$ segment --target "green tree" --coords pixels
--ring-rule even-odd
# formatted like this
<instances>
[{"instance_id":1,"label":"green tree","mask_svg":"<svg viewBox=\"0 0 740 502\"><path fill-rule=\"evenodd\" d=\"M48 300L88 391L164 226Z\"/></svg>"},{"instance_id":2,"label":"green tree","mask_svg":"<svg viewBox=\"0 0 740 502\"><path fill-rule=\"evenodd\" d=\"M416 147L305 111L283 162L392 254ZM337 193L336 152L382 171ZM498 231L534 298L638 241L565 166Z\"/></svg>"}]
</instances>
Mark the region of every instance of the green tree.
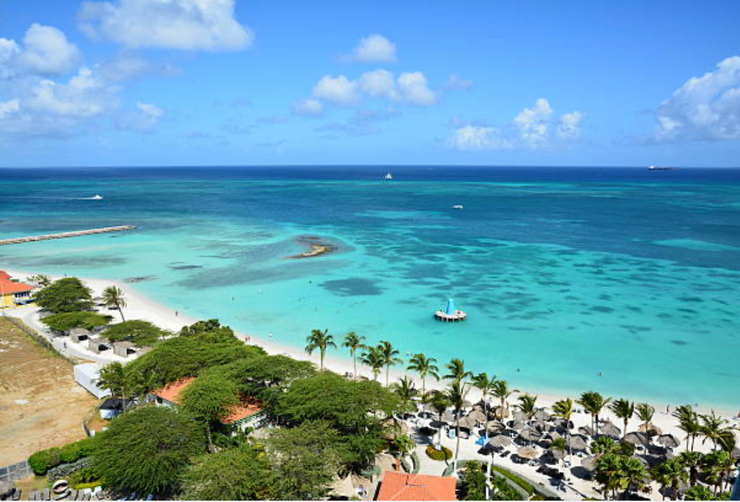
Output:
<instances>
[{"instance_id":1,"label":"green tree","mask_svg":"<svg viewBox=\"0 0 740 502\"><path fill-rule=\"evenodd\" d=\"M177 488L181 475L192 458L205 452L205 440L202 429L186 412L163 407L146 406L134 410L119 417L111 422L107 431L101 433L93 454L93 460L96 471L107 484L115 489L135 491L141 494L166 494Z\"/></svg>"},{"instance_id":2,"label":"green tree","mask_svg":"<svg viewBox=\"0 0 740 502\"><path fill-rule=\"evenodd\" d=\"M723 418L715 413L712 409L710 414L703 414L699 415L701 422L700 434L704 436L703 445L707 440L711 440L713 444L713 448L716 449L719 441L722 436L725 435L728 430L726 426L727 421Z\"/></svg>"},{"instance_id":3,"label":"green tree","mask_svg":"<svg viewBox=\"0 0 740 502\"><path fill-rule=\"evenodd\" d=\"M722 450L715 450L703 456L702 461L702 471L706 482L714 485L714 495L716 496L725 490L725 483L728 482L729 475L736 469L735 462L730 453Z\"/></svg>"},{"instance_id":4,"label":"green tree","mask_svg":"<svg viewBox=\"0 0 740 502\"><path fill-rule=\"evenodd\" d=\"M434 392L430 403L432 407L438 415L438 421L441 422L443 413L445 412L447 408L450 404L450 402L446 394L441 392ZM441 445L441 439L442 427L440 427L439 430L438 442L437 445Z\"/></svg>"},{"instance_id":5,"label":"green tree","mask_svg":"<svg viewBox=\"0 0 740 502\"><path fill-rule=\"evenodd\" d=\"M42 309L52 313L74 312L88 310L92 308L93 303L90 289L85 286L78 278L65 278L57 280L37 293L36 294L36 302Z\"/></svg>"},{"instance_id":6,"label":"green tree","mask_svg":"<svg viewBox=\"0 0 740 502\"><path fill-rule=\"evenodd\" d=\"M314 329L306 339L307 344L305 348L306 352L310 355L314 350L318 349L320 353L320 370L323 371L325 354L328 347L337 348L332 335L329 335L327 329L322 331L318 329Z\"/></svg>"},{"instance_id":7,"label":"green tree","mask_svg":"<svg viewBox=\"0 0 740 502\"><path fill-rule=\"evenodd\" d=\"M489 500L486 496L487 489L486 482L487 477L480 462L470 461L465 465L464 474L462 477L461 490L462 500Z\"/></svg>"},{"instance_id":8,"label":"green tree","mask_svg":"<svg viewBox=\"0 0 740 502\"><path fill-rule=\"evenodd\" d=\"M482 372L472 377L472 385L481 391L481 398L484 404L484 412L486 416L486 420L484 425L484 429L485 440L488 440L489 409L488 403L488 399L492 392L494 383L496 380L496 376L491 377L490 378L486 372Z\"/></svg>"},{"instance_id":9,"label":"green tree","mask_svg":"<svg viewBox=\"0 0 740 502\"><path fill-rule=\"evenodd\" d=\"M660 484L664 499L666 491L671 490L671 500L677 500L678 496L678 491L680 487L681 483L687 483L689 475L686 471L683 464L679 458L672 458L656 466L650 473L653 480Z\"/></svg>"},{"instance_id":10,"label":"green tree","mask_svg":"<svg viewBox=\"0 0 740 502\"><path fill-rule=\"evenodd\" d=\"M686 501L708 501L715 500L712 493L712 490L702 485L691 486L691 488L685 492L684 496Z\"/></svg>"},{"instance_id":11,"label":"green tree","mask_svg":"<svg viewBox=\"0 0 740 502\"><path fill-rule=\"evenodd\" d=\"M451 360L446 366L448 373L442 378L446 379L460 382L472 376L472 372L465 370L464 361L456 358Z\"/></svg>"},{"instance_id":12,"label":"green tree","mask_svg":"<svg viewBox=\"0 0 740 502\"><path fill-rule=\"evenodd\" d=\"M124 401L123 411L126 412L126 404L128 385L128 377L123 365L118 362L114 362L108 364L100 369L100 374L98 380L98 388L110 391L112 397L120 398Z\"/></svg>"},{"instance_id":13,"label":"green tree","mask_svg":"<svg viewBox=\"0 0 740 502\"><path fill-rule=\"evenodd\" d=\"M415 408L413 402L413 398L417 396L418 392L412 380L407 377L402 377L399 381L391 386L394 393L399 397L401 405L401 412L412 412Z\"/></svg>"},{"instance_id":14,"label":"green tree","mask_svg":"<svg viewBox=\"0 0 740 502\"><path fill-rule=\"evenodd\" d=\"M701 426L698 415L694 410L692 406L687 404L688 405L682 405L677 407L671 415L679 420L679 428L686 433L687 450L694 451L696 437L701 433Z\"/></svg>"},{"instance_id":15,"label":"green tree","mask_svg":"<svg viewBox=\"0 0 740 502\"><path fill-rule=\"evenodd\" d=\"M563 419L565 422L564 428L566 433L566 437L569 444L570 445L571 418L574 411L572 399L568 398L567 399L558 401L554 403L552 408L555 415ZM569 445L569 456L572 455L572 450Z\"/></svg>"},{"instance_id":16,"label":"green tree","mask_svg":"<svg viewBox=\"0 0 740 502\"><path fill-rule=\"evenodd\" d=\"M191 325L183 327L179 334L182 337L193 337L204 343L226 343L233 342L243 345L243 343L236 338L234 332L230 327L221 325L218 319L211 319L206 321L198 321Z\"/></svg>"},{"instance_id":17,"label":"green tree","mask_svg":"<svg viewBox=\"0 0 740 502\"><path fill-rule=\"evenodd\" d=\"M626 399L617 399L609 405L609 409L615 414L615 416L623 421L623 437L627 432L629 421L632 417L634 415L635 407L634 403Z\"/></svg>"},{"instance_id":18,"label":"green tree","mask_svg":"<svg viewBox=\"0 0 740 502\"><path fill-rule=\"evenodd\" d=\"M620 488L622 461L620 456L612 454L606 454L597 459L594 474L594 479L601 485L603 493L606 499L609 499L609 493L611 493L611 498L616 500L616 490Z\"/></svg>"},{"instance_id":19,"label":"green tree","mask_svg":"<svg viewBox=\"0 0 740 502\"><path fill-rule=\"evenodd\" d=\"M436 364L437 360L434 358L428 358L422 353L417 353L409 361L408 370L418 373L422 382L422 397L426 396L426 389L425 384L427 376L431 376L438 380L439 378L438 372L439 370Z\"/></svg>"},{"instance_id":20,"label":"green tree","mask_svg":"<svg viewBox=\"0 0 740 502\"><path fill-rule=\"evenodd\" d=\"M66 333L75 328L82 328L88 330L92 330L107 325L111 320L110 316L103 315L92 312L85 311L65 312L46 316L40 320L51 329L58 332Z\"/></svg>"},{"instance_id":21,"label":"green tree","mask_svg":"<svg viewBox=\"0 0 740 502\"><path fill-rule=\"evenodd\" d=\"M608 436L599 436L591 443L590 448L591 453L595 455L616 454L617 447L617 443L612 437Z\"/></svg>"},{"instance_id":22,"label":"green tree","mask_svg":"<svg viewBox=\"0 0 740 502\"><path fill-rule=\"evenodd\" d=\"M552 441L549 447L550 450L555 451L559 451L563 453L567 452L568 445L565 439L561 438L556 438L552 440Z\"/></svg>"},{"instance_id":23,"label":"green tree","mask_svg":"<svg viewBox=\"0 0 740 502\"><path fill-rule=\"evenodd\" d=\"M644 491L647 487L649 483L649 477L645 465L636 458L633 457L619 456L621 466L619 474L619 481L620 487L623 491L623 499L630 500L629 493L633 491Z\"/></svg>"},{"instance_id":24,"label":"green tree","mask_svg":"<svg viewBox=\"0 0 740 502\"><path fill-rule=\"evenodd\" d=\"M272 493L272 472L264 450L242 445L236 448L229 449L213 454L198 457L183 476L183 492L179 498L183 500L268 500L280 495Z\"/></svg>"},{"instance_id":25,"label":"green tree","mask_svg":"<svg viewBox=\"0 0 740 502\"><path fill-rule=\"evenodd\" d=\"M537 397L529 394L525 394L518 397L519 404L515 405L527 418L527 420L531 420L534 414L537 410L536 405Z\"/></svg>"},{"instance_id":26,"label":"green tree","mask_svg":"<svg viewBox=\"0 0 740 502\"><path fill-rule=\"evenodd\" d=\"M604 407L611 401L611 398L605 398L598 392L589 391L581 394L581 397L578 401L591 416L592 422L592 427L597 435L599 432L599 416Z\"/></svg>"},{"instance_id":27,"label":"green tree","mask_svg":"<svg viewBox=\"0 0 740 502\"><path fill-rule=\"evenodd\" d=\"M388 341L381 341L379 345L378 344L378 349L382 357L386 372L385 376L386 378L386 387L390 386L389 385L389 370L391 366L398 364L403 362L401 358L397 357L399 355L399 351L393 348L392 344Z\"/></svg>"},{"instance_id":28,"label":"green tree","mask_svg":"<svg viewBox=\"0 0 740 502\"><path fill-rule=\"evenodd\" d=\"M460 431L459 422L461 417L461 413L464 406L465 399L469 390L466 384L463 380L453 379L446 391L447 398L450 404L454 408L455 414L456 438L455 463L456 467L457 465L459 455L460 435Z\"/></svg>"},{"instance_id":29,"label":"green tree","mask_svg":"<svg viewBox=\"0 0 740 502\"><path fill-rule=\"evenodd\" d=\"M361 357L362 363L370 367L374 377L375 382L376 381L385 363L385 360L383 356L378 347L367 347L363 353Z\"/></svg>"},{"instance_id":30,"label":"green tree","mask_svg":"<svg viewBox=\"0 0 740 502\"><path fill-rule=\"evenodd\" d=\"M52 280L47 275L41 274L28 277L28 282L38 288L46 288L52 284Z\"/></svg>"},{"instance_id":31,"label":"green tree","mask_svg":"<svg viewBox=\"0 0 740 502\"><path fill-rule=\"evenodd\" d=\"M396 469L400 471L400 463L402 458L412 452L415 448L416 444L412 438L405 434L398 434L390 440L390 450L396 459L397 460Z\"/></svg>"},{"instance_id":32,"label":"green tree","mask_svg":"<svg viewBox=\"0 0 740 502\"><path fill-rule=\"evenodd\" d=\"M181 398L185 409L205 423L209 450L213 452L212 428L222 419L228 415L229 409L239 403L236 385L231 381L217 374L203 374L182 391Z\"/></svg>"},{"instance_id":33,"label":"green tree","mask_svg":"<svg viewBox=\"0 0 740 502\"><path fill-rule=\"evenodd\" d=\"M336 446L340 439L337 431L324 422L307 422L296 428L284 428L274 429L266 441L266 448L272 463L275 490L279 498L285 500L319 500L328 494L330 485L340 466L340 457Z\"/></svg>"},{"instance_id":34,"label":"green tree","mask_svg":"<svg viewBox=\"0 0 740 502\"><path fill-rule=\"evenodd\" d=\"M692 487L696 485L697 483L703 455L701 453L692 451L684 451L679 454L679 458L683 466L689 470L689 482Z\"/></svg>"},{"instance_id":35,"label":"green tree","mask_svg":"<svg viewBox=\"0 0 740 502\"><path fill-rule=\"evenodd\" d=\"M102 335L112 342L127 341L131 342L140 347L153 345L163 337L169 334L167 331L161 329L148 321L138 320L131 320L109 326Z\"/></svg>"},{"instance_id":36,"label":"green tree","mask_svg":"<svg viewBox=\"0 0 740 502\"><path fill-rule=\"evenodd\" d=\"M508 412L508 405L507 401L509 397L515 393L520 392L516 389L510 389L506 380L496 380L492 387L492 395L500 400L500 405L502 412Z\"/></svg>"},{"instance_id":37,"label":"green tree","mask_svg":"<svg viewBox=\"0 0 740 502\"><path fill-rule=\"evenodd\" d=\"M122 322L126 322L123 312L123 308L127 306L125 296L123 290L116 286L110 286L105 288L102 294L103 304L110 309L118 309Z\"/></svg>"},{"instance_id":38,"label":"green tree","mask_svg":"<svg viewBox=\"0 0 740 502\"><path fill-rule=\"evenodd\" d=\"M353 378L356 379L358 378L357 367L357 351L365 348L364 341L365 337L359 335L354 332L348 332L344 339L343 346L350 349L350 353L353 361L353 365L354 369Z\"/></svg>"}]
</instances>

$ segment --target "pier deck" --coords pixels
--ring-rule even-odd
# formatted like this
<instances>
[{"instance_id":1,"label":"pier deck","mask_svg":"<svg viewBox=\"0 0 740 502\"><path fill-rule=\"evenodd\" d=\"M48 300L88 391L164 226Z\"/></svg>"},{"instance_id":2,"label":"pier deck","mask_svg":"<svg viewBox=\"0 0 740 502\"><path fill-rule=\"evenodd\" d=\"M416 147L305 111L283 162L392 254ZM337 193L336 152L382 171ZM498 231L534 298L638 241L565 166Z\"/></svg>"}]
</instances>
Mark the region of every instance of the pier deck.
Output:
<instances>
[{"instance_id":1,"label":"pier deck","mask_svg":"<svg viewBox=\"0 0 740 502\"><path fill-rule=\"evenodd\" d=\"M69 238L95 234L125 231L134 229L137 227L130 225L124 225L122 226L117 226L67 232L52 234L22 237L6 239L0 239L0 246L5 245L17 244L36 241Z\"/></svg>"}]
</instances>

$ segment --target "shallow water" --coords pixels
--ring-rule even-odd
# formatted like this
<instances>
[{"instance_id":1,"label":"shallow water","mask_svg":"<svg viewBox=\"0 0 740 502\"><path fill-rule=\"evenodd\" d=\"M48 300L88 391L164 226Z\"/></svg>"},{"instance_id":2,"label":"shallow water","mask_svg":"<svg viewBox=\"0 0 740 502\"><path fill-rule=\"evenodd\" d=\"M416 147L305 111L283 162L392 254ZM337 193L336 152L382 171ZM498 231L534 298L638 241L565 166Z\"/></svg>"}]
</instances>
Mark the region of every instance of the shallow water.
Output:
<instances>
[{"instance_id":1,"label":"shallow water","mask_svg":"<svg viewBox=\"0 0 740 502\"><path fill-rule=\"evenodd\" d=\"M123 224L138 225L137 231L0 247L0 267L135 281L137 288L175 309L203 317L216 317L242 331L261 337L273 332L275 341L300 347L312 328L327 328L338 338L352 329L372 341L391 340L402 353L422 351L443 361L460 356L471 369L495 374L526 390L579 392L590 388L615 395L736 407L740 404L740 366L735 361L740 348L740 170L686 170L652 173L642 169L466 168L392 168L397 180L381 181L385 168L182 169L57 171L0 169L0 238ZM316 235L339 247L335 254L297 261L284 258L305 251L297 236ZM463 324L440 324L431 317L452 296L470 319ZM80 199L101 193L103 201Z\"/></svg>"}]
</instances>

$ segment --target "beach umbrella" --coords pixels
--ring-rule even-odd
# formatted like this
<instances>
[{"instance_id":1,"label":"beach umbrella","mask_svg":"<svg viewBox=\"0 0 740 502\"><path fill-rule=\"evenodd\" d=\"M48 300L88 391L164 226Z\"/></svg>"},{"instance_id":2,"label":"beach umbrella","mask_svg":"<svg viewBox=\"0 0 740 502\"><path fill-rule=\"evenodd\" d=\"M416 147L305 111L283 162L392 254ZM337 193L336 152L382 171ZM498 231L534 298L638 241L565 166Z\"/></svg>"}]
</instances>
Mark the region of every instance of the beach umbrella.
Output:
<instances>
[{"instance_id":1,"label":"beach umbrella","mask_svg":"<svg viewBox=\"0 0 740 502\"><path fill-rule=\"evenodd\" d=\"M586 471L593 472L596 468L597 463L599 456L594 455L586 457L581 460L581 465Z\"/></svg>"},{"instance_id":2,"label":"beach umbrella","mask_svg":"<svg viewBox=\"0 0 740 502\"><path fill-rule=\"evenodd\" d=\"M611 436L615 438L619 438L621 434L621 429L615 425L611 423L607 423L607 424L603 426L600 430L602 434L607 436Z\"/></svg>"},{"instance_id":3,"label":"beach umbrella","mask_svg":"<svg viewBox=\"0 0 740 502\"><path fill-rule=\"evenodd\" d=\"M558 432L556 431L550 431L545 437L545 439L551 442L557 439L560 439L564 437Z\"/></svg>"},{"instance_id":4,"label":"beach umbrella","mask_svg":"<svg viewBox=\"0 0 740 502\"><path fill-rule=\"evenodd\" d=\"M500 422L495 421L491 421L488 425L487 427L487 431L489 435L497 434L501 432L506 428L504 424Z\"/></svg>"},{"instance_id":5,"label":"beach umbrella","mask_svg":"<svg viewBox=\"0 0 740 502\"><path fill-rule=\"evenodd\" d=\"M589 426L582 426L578 428L578 432L586 436L592 436L596 433L595 432L593 428Z\"/></svg>"},{"instance_id":6,"label":"beach umbrella","mask_svg":"<svg viewBox=\"0 0 740 502\"><path fill-rule=\"evenodd\" d=\"M499 406L497 406L490 410L490 414L492 418L500 420L502 420L507 417L508 417L509 413L506 409Z\"/></svg>"},{"instance_id":7,"label":"beach umbrella","mask_svg":"<svg viewBox=\"0 0 740 502\"><path fill-rule=\"evenodd\" d=\"M648 436L656 436L662 434L662 429L651 423L647 424L642 424L638 427L638 431L643 433L647 432Z\"/></svg>"},{"instance_id":8,"label":"beach umbrella","mask_svg":"<svg viewBox=\"0 0 740 502\"><path fill-rule=\"evenodd\" d=\"M441 416L443 422L451 423L455 422L456 418L455 417L452 413L446 411L442 414L442 418Z\"/></svg>"},{"instance_id":9,"label":"beach umbrella","mask_svg":"<svg viewBox=\"0 0 740 502\"><path fill-rule=\"evenodd\" d=\"M671 434L663 434L658 437L657 442L666 448L677 448L681 443L679 439L675 436Z\"/></svg>"},{"instance_id":10,"label":"beach umbrella","mask_svg":"<svg viewBox=\"0 0 740 502\"><path fill-rule=\"evenodd\" d=\"M510 437L503 435L497 435L492 438L489 442L490 445L497 447L506 447L512 444L512 440Z\"/></svg>"},{"instance_id":11,"label":"beach umbrella","mask_svg":"<svg viewBox=\"0 0 740 502\"><path fill-rule=\"evenodd\" d=\"M586 441L582 437L578 436L571 436L568 442L569 449L576 450L584 451L588 448Z\"/></svg>"},{"instance_id":12,"label":"beach umbrella","mask_svg":"<svg viewBox=\"0 0 740 502\"><path fill-rule=\"evenodd\" d=\"M648 437L645 433L641 432L630 432L623 437L622 441L630 443L637 446L645 446L649 441Z\"/></svg>"},{"instance_id":13,"label":"beach umbrella","mask_svg":"<svg viewBox=\"0 0 740 502\"><path fill-rule=\"evenodd\" d=\"M538 451L534 448L529 446L525 446L517 449L517 455L521 458L529 460L532 460L538 457L539 455Z\"/></svg>"},{"instance_id":14,"label":"beach umbrella","mask_svg":"<svg viewBox=\"0 0 740 502\"><path fill-rule=\"evenodd\" d=\"M566 451L559 449L549 449L548 451L549 455L550 455L557 460L561 460L565 459Z\"/></svg>"},{"instance_id":15,"label":"beach umbrella","mask_svg":"<svg viewBox=\"0 0 740 502\"><path fill-rule=\"evenodd\" d=\"M510 428L516 430L520 430L524 428L526 424L524 422L519 420L516 420L511 423Z\"/></svg>"},{"instance_id":16,"label":"beach umbrella","mask_svg":"<svg viewBox=\"0 0 740 502\"><path fill-rule=\"evenodd\" d=\"M534 414L533 418L540 421L546 421L550 419L551 418L550 414L549 414L543 410L539 410Z\"/></svg>"},{"instance_id":17,"label":"beach umbrella","mask_svg":"<svg viewBox=\"0 0 740 502\"><path fill-rule=\"evenodd\" d=\"M477 425L477 421L468 415L464 417L459 421L459 425L468 429L472 429Z\"/></svg>"},{"instance_id":18,"label":"beach umbrella","mask_svg":"<svg viewBox=\"0 0 740 502\"><path fill-rule=\"evenodd\" d=\"M473 403L467 400L463 400L463 408L469 408L473 406Z\"/></svg>"},{"instance_id":19,"label":"beach umbrella","mask_svg":"<svg viewBox=\"0 0 740 502\"><path fill-rule=\"evenodd\" d=\"M520 411L515 411L517 412L514 412L512 417L514 421L526 421L528 418L526 414Z\"/></svg>"},{"instance_id":20,"label":"beach umbrella","mask_svg":"<svg viewBox=\"0 0 740 502\"><path fill-rule=\"evenodd\" d=\"M527 428L520 433L519 438L525 441L538 441L542 437L541 433L531 428Z\"/></svg>"},{"instance_id":21,"label":"beach umbrella","mask_svg":"<svg viewBox=\"0 0 740 502\"><path fill-rule=\"evenodd\" d=\"M468 416L470 417L478 423L482 423L486 422L486 414L478 409L474 409L474 410L470 412Z\"/></svg>"},{"instance_id":22,"label":"beach umbrella","mask_svg":"<svg viewBox=\"0 0 740 502\"><path fill-rule=\"evenodd\" d=\"M537 421L532 424L533 428L541 432L545 432L549 431L552 427L551 425L546 423L542 421Z\"/></svg>"}]
</instances>

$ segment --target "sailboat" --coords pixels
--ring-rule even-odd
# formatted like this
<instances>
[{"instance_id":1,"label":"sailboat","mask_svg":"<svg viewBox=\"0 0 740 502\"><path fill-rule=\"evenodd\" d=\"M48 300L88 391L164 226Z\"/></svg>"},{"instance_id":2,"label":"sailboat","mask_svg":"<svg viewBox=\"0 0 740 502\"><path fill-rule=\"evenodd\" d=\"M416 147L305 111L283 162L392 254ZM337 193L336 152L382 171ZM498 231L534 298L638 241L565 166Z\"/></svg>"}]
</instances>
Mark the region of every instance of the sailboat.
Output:
<instances>
[{"instance_id":1,"label":"sailboat","mask_svg":"<svg viewBox=\"0 0 740 502\"><path fill-rule=\"evenodd\" d=\"M384 175L384 179L387 180L393 180L393 175L389 172L388 172Z\"/></svg>"}]
</instances>

